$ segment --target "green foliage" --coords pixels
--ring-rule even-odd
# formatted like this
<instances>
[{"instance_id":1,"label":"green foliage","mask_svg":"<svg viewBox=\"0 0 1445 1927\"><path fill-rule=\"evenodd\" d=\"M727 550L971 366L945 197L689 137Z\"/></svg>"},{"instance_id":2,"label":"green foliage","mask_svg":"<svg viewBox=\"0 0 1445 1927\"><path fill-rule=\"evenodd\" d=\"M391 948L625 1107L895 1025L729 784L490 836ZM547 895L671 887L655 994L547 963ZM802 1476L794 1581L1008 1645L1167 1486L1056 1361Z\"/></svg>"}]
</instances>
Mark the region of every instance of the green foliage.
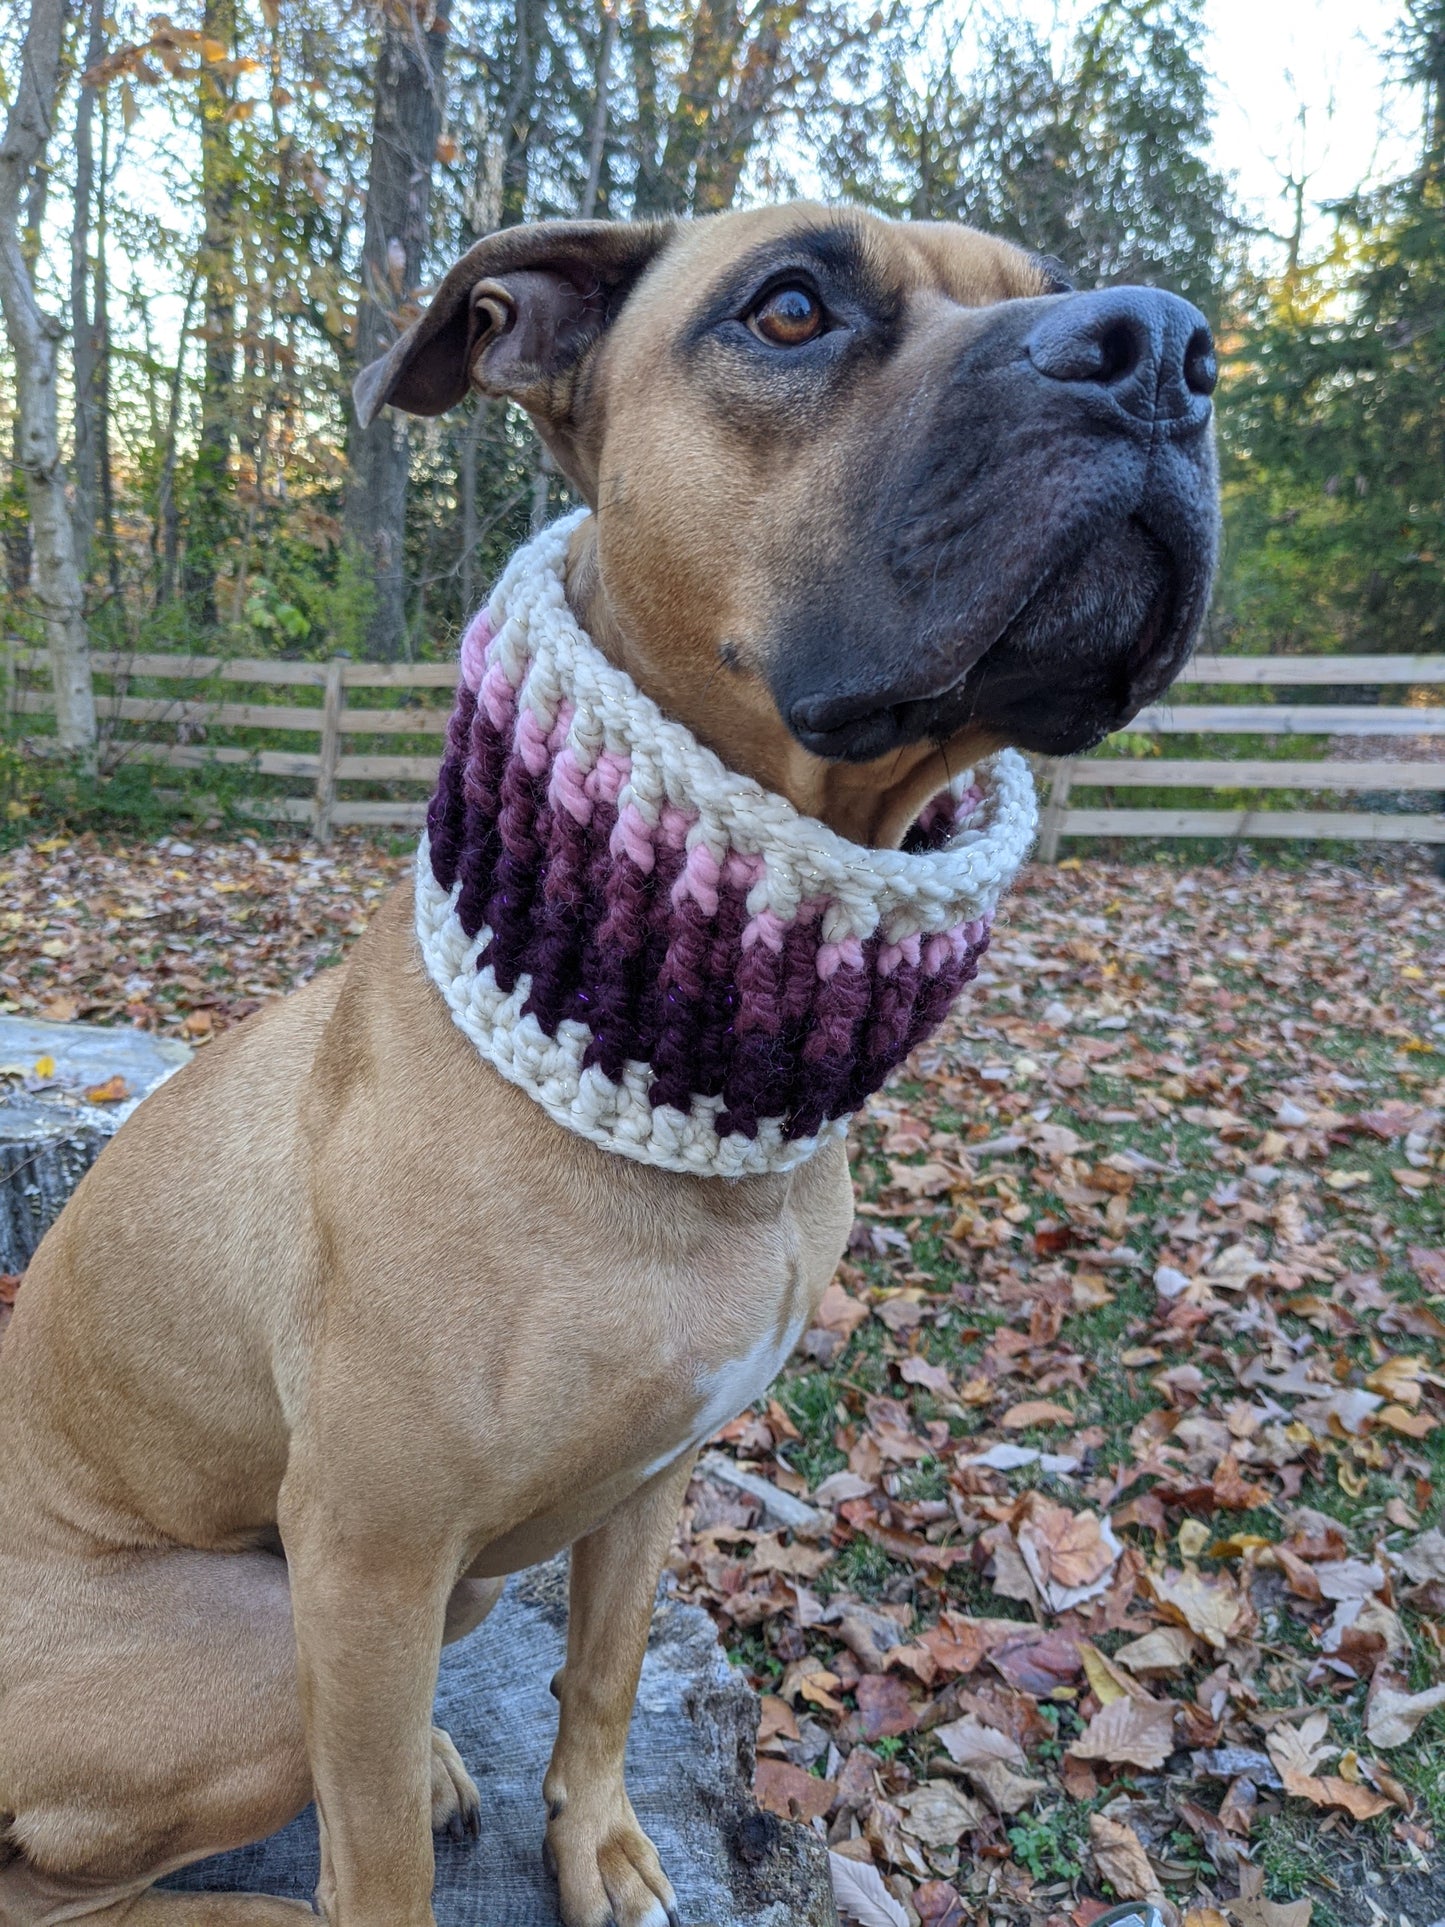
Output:
<instances>
[{"instance_id":1,"label":"green foliage","mask_svg":"<svg viewBox=\"0 0 1445 1927\"><path fill-rule=\"evenodd\" d=\"M1008 1838L1016 1859L1036 1881L1077 1879L1084 1872L1088 1809L1060 1807L1046 1813L1022 1817L1018 1824L1008 1829Z\"/></svg>"},{"instance_id":2,"label":"green foliage","mask_svg":"<svg viewBox=\"0 0 1445 1927\"><path fill-rule=\"evenodd\" d=\"M876 106L883 125L845 123L830 158L839 188L896 216L961 220L1061 260L1082 286L1123 282L1163 283L1217 313L1225 251L1235 228L1226 183L1206 158L1210 119L1209 79L1203 63L1204 0L1102 0L1056 61L1047 40L1026 24L997 18L988 30L977 66L963 72L956 44L949 44L919 86L909 80L918 51L905 31L886 49Z\"/></svg>"},{"instance_id":3,"label":"green foliage","mask_svg":"<svg viewBox=\"0 0 1445 1927\"><path fill-rule=\"evenodd\" d=\"M1228 558L1217 619L1223 641L1260 635L1278 650L1425 653L1445 648L1445 148L1438 103L1445 98L1445 0L1419 0L1400 36L1404 69L1426 89L1427 112L1421 162L1409 176L1339 206L1334 243L1325 257L1252 290L1230 350L1224 416Z\"/></svg>"}]
</instances>

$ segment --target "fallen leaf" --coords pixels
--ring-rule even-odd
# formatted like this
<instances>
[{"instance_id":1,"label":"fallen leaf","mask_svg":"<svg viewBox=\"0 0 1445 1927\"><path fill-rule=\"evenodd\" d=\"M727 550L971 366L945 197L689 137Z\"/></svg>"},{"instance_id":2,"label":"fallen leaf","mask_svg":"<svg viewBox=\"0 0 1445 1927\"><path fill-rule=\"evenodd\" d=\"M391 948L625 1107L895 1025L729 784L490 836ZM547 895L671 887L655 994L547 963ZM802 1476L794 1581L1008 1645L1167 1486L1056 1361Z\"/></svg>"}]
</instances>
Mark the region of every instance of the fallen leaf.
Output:
<instances>
[{"instance_id":1,"label":"fallen leaf","mask_svg":"<svg viewBox=\"0 0 1445 1927\"><path fill-rule=\"evenodd\" d=\"M856 1927L909 1927L908 1915L902 1906L887 1889L875 1867L834 1852L829 1853L829 1867L835 1902L842 1917Z\"/></svg>"},{"instance_id":2,"label":"fallen leaf","mask_svg":"<svg viewBox=\"0 0 1445 1927\"><path fill-rule=\"evenodd\" d=\"M1341 1808L1358 1821L1369 1820L1390 1809L1392 1802L1384 1796L1337 1776L1318 1777L1290 1770L1282 1775L1287 1793L1323 1808Z\"/></svg>"},{"instance_id":3,"label":"fallen leaf","mask_svg":"<svg viewBox=\"0 0 1445 1927\"><path fill-rule=\"evenodd\" d=\"M1023 1750L1011 1736L983 1724L972 1714L964 1718L936 1728L933 1736L939 1740L954 1763L964 1768L982 1767L1000 1761L1007 1765L1025 1768L1028 1763Z\"/></svg>"},{"instance_id":4,"label":"fallen leaf","mask_svg":"<svg viewBox=\"0 0 1445 1927\"><path fill-rule=\"evenodd\" d=\"M966 1834L984 1825L985 1813L979 1804L962 1793L953 1783L943 1780L928 1780L910 1792L896 1796L894 1803L905 1813L904 1830L927 1846L938 1848L951 1848Z\"/></svg>"},{"instance_id":5,"label":"fallen leaf","mask_svg":"<svg viewBox=\"0 0 1445 1927\"><path fill-rule=\"evenodd\" d=\"M85 1089L83 1096L87 1103L101 1105L119 1103L132 1096L131 1088L124 1075L116 1074L103 1082Z\"/></svg>"},{"instance_id":6,"label":"fallen leaf","mask_svg":"<svg viewBox=\"0 0 1445 1927\"><path fill-rule=\"evenodd\" d=\"M1127 1825L1113 1820L1101 1812L1090 1816L1090 1843L1098 1875L1123 1900L1152 1900L1162 1897L1159 1882L1137 1833Z\"/></svg>"},{"instance_id":7,"label":"fallen leaf","mask_svg":"<svg viewBox=\"0 0 1445 1927\"><path fill-rule=\"evenodd\" d=\"M1398 1748L1412 1739L1419 1724L1431 1713L1445 1705L1445 1683L1414 1694L1403 1691L1400 1682L1390 1680L1384 1673L1377 1673L1367 1704L1366 1731L1371 1745L1386 1749Z\"/></svg>"},{"instance_id":8,"label":"fallen leaf","mask_svg":"<svg viewBox=\"0 0 1445 1927\"><path fill-rule=\"evenodd\" d=\"M1231 1639L1242 1635L1254 1618L1248 1601L1226 1576L1211 1578L1189 1569L1181 1573L1171 1569L1160 1573L1146 1572L1145 1582L1166 1615L1184 1625L1218 1651L1223 1651Z\"/></svg>"},{"instance_id":9,"label":"fallen leaf","mask_svg":"<svg viewBox=\"0 0 1445 1927\"><path fill-rule=\"evenodd\" d=\"M825 1289L814 1318L814 1324L826 1331L850 1338L854 1332L870 1315L869 1307L852 1296L834 1279Z\"/></svg>"},{"instance_id":10,"label":"fallen leaf","mask_svg":"<svg viewBox=\"0 0 1445 1927\"><path fill-rule=\"evenodd\" d=\"M765 1757L758 1759L754 1782L754 1793L760 1805L781 1818L808 1822L827 1813L837 1791L835 1782L818 1778L788 1761Z\"/></svg>"},{"instance_id":11,"label":"fallen leaf","mask_svg":"<svg viewBox=\"0 0 1445 1927\"><path fill-rule=\"evenodd\" d=\"M894 1675L866 1675L858 1681L855 1691L861 1736L868 1741L905 1734L913 1730L917 1723L918 1711L910 1697L906 1684Z\"/></svg>"},{"instance_id":12,"label":"fallen leaf","mask_svg":"<svg viewBox=\"0 0 1445 1927\"><path fill-rule=\"evenodd\" d=\"M1192 1636L1180 1626L1161 1627L1121 1647L1114 1655L1116 1663L1138 1674L1163 1673L1176 1673L1191 1662L1195 1651Z\"/></svg>"},{"instance_id":13,"label":"fallen leaf","mask_svg":"<svg viewBox=\"0 0 1445 1927\"><path fill-rule=\"evenodd\" d=\"M951 1884L941 1881L929 1881L916 1888L912 1898L922 1927L967 1927L967 1918L957 1891Z\"/></svg>"},{"instance_id":14,"label":"fallen leaf","mask_svg":"<svg viewBox=\"0 0 1445 1927\"><path fill-rule=\"evenodd\" d=\"M1073 1423L1074 1415L1068 1408L1054 1402L1035 1400L1016 1404L1007 1411L1000 1422L1006 1431Z\"/></svg>"},{"instance_id":15,"label":"fallen leaf","mask_svg":"<svg viewBox=\"0 0 1445 1927\"><path fill-rule=\"evenodd\" d=\"M1304 1776L1312 1775L1323 1761L1339 1751L1328 1740L1328 1714L1322 1710L1312 1713L1297 1727L1284 1722L1275 1727L1268 1735L1266 1744L1270 1757L1283 1778L1292 1772Z\"/></svg>"},{"instance_id":16,"label":"fallen leaf","mask_svg":"<svg viewBox=\"0 0 1445 1927\"><path fill-rule=\"evenodd\" d=\"M1169 1702L1129 1697L1117 1699L1106 1705L1094 1716L1084 1734L1068 1748L1074 1757L1116 1765L1131 1764L1153 1772L1161 1768L1174 1749L1174 1708Z\"/></svg>"},{"instance_id":17,"label":"fallen leaf","mask_svg":"<svg viewBox=\"0 0 1445 1927\"><path fill-rule=\"evenodd\" d=\"M906 1383L919 1386L940 1398L951 1398L955 1392L948 1372L941 1366L931 1364L916 1353L904 1359L899 1368L900 1376Z\"/></svg>"},{"instance_id":18,"label":"fallen leaf","mask_svg":"<svg viewBox=\"0 0 1445 1927\"><path fill-rule=\"evenodd\" d=\"M1046 1608L1053 1613L1063 1613L1103 1593L1123 1549L1107 1519L1101 1521L1092 1511L1076 1514L1034 1494L1028 1511L1015 1530L1020 1554Z\"/></svg>"}]
</instances>

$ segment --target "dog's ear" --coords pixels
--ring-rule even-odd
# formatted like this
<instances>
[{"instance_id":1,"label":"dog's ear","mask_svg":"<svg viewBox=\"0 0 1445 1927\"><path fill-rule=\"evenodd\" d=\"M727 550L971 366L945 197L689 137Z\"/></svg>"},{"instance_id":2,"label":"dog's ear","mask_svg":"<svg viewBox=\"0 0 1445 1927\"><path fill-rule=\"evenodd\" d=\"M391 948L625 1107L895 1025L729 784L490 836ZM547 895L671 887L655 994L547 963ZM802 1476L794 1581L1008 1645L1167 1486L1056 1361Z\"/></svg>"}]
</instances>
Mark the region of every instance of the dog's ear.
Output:
<instances>
[{"instance_id":1,"label":"dog's ear","mask_svg":"<svg viewBox=\"0 0 1445 1927\"><path fill-rule=\"evenodd\" d=\"M537 418L540 429L561 431L574 397L574 375L587 350L602 334L675 229L672 222L557 221L501 229L479 242L447 273L428 309L383 357L362 371L353 385L357 415L364 428L386 404L417 415L435 416L457 404L471 387L516 400Z\"/></svg>"}]
</instances>

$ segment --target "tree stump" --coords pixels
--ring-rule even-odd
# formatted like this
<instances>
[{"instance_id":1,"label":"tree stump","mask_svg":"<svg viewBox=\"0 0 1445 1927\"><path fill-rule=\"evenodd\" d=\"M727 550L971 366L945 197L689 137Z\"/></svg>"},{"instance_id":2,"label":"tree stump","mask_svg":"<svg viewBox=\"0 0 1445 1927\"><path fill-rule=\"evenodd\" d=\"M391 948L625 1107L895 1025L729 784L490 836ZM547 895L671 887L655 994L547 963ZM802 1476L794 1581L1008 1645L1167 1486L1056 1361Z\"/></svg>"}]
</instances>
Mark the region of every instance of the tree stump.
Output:
<instances>
[{"instance_id":1,"label":"tree stump","mask_svg":"<svg viewBox=\"0 0 1445 1927\"><path fill-rule=\"evenodd\" d=\"M726 1662L712 1623L701 1610L668 1601L656 1613L628 1741L628 1785L634 1805L676 1888L684 1927L837 1927L825 1849L816 1834L759 1810L751 1794L758 1704L746 1681ZM450 1732L483 1796L481 1837L473 1843L437 1837L434 1906L438 1927L557 1927L555 1888L543 1868L542 1780L554 1736L557 1710L547 1685L565 1655L566 1561L562 1558L512 1579L500 1604L477 1631L443 1654L435 1717ZM188 1891L250 1891L311 1900L319 1866L315 1815L311 1809L272 1839L189 1867L163 1884Z\"/></svg>"},{"instance_id":2,"label":"tree stump","mask_svg":"<svg viewBox=\"0 0 1445 1927\"><path fill-rule=\"evenodd\" d=\"M189 1047L175 1040L157 1038L135 1029L45 1022L0 1015L0 1073L11 1073L0 1100L0 1274L23 1272L44 1233L103 1146L143 1097L192 1056ZM85 1093L120 1077L131 1094L113 1103L87 1103ZM35 1068L48 1058L54 1060L54 1074L39 1076Z\"/></svg>"}]
</instances>

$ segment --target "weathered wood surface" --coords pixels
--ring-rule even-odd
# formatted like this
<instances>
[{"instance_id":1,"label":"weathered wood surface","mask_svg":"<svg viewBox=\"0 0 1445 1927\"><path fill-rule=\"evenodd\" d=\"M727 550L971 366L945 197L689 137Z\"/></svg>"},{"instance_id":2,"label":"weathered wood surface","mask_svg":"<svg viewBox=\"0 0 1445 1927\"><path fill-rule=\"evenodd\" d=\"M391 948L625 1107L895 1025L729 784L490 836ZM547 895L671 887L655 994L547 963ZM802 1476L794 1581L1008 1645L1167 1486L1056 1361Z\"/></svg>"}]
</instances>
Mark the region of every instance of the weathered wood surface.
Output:
<instances>
[{"instance_id":1,"label":"weathered wood surface","mask_svg":"<svg viewBox=\"0 0 1445 1927\"><path fill-rule=\"evenodd\" d=\"M79 1024L59 1024L0 1015L0 1070L13 1073L0 1084L0 1239L0 1274L23 1272L47 1228L103 1146L144 1095L191 1057L190 1048L176 1040L158 1039L138 1030ZM122 1103L86 1104L84 1092L120 1075L134 1095ZM38 1079L34 1067L48 1057L56 1062L52 1078Z\"/></svg>"},{"instance_id":2,"label":"weathered wood surface","mask_svg":"<svg viewBox=\"0 0 1445 1927\"><path fill-rule=\"evenodd\" d=\"M632 1801L676 1888L684 1927L837 1927L825 1849L817 1835L758 1810L751 1793L757 1708L751 1689L724 1659L711 1621L698 1609L667 1603L655 1617L629 1741L628 1780ZM541 1784L556 1727L556 1706L547 1687L565 1648L565 1560L514 1578L490 1620L443 1656L435 1719L449 1730L478 1786L483 1802L481 1837L464 1843L438 1836L434 1905L438 1927L557 1927L555 1888L543 1868ZM192 1891L252 1891L310 1900L318 1874L315 1816L309 1811L273 1839L191 1867L164 1884Z\"/></svg>"}]
</instances>

